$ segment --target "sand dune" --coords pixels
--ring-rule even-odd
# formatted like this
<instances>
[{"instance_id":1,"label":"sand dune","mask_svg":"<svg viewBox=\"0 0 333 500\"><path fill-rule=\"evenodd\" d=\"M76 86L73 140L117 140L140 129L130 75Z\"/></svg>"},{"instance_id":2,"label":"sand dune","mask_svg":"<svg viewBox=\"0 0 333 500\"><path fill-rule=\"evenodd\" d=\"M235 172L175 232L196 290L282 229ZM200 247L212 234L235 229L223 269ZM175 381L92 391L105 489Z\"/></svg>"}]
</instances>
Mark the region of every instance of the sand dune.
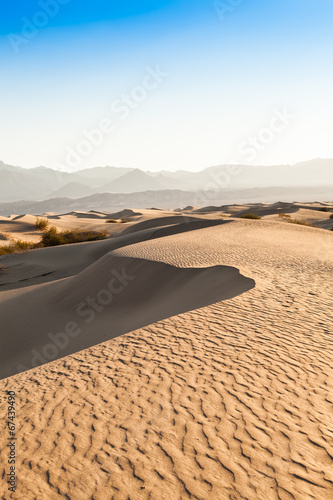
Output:
<instances>
[{"instance_id":1,"label":"sand dune","mask_svg":"<svg viewBox=\"0 0 333 500\"><path fill-rule=\"evenodd\" d=\"M17 216L12 219L13 221L17 221L24 222L28 224L34 225L36 221L36 217L30 214L25 214L23 215Z\"/></svg>"},{"instance_id":2,"label":"sand dune","mask_svg":"<svg viewBox=\"0 0 333 500\"><path fill-rule=\"evenodd\" d=\"M111 233L111 229L104 219L106 219L106 213L103 217L101 216L95 215L83 213L81 217L77 214L65 215L57 215L53 214L47 215L42 215L41 217L49 220L49 225L55 227L59 230L73 230L71 229L88 230L107 231ZM41 238L41 231L35 226L37 218L37 216L25 214L27 215L4 218L6 217L0 218L0 233L4 233L7 234L10 240L15 241L19 239L25 241L33 243L38 243Z\"/></svg>"},{"instance_id":3,"label":"sand dune","mask_svg":"<svg viewBox=\"0 0 333 500\"><path fill-rule=\"evenodd\" d=\"M1 261L4 267L3 271L0 275L0 293L20 287L24 287L47 282L75 275L88 267L107 253L120 247L147 240L169 236L173 234L195 230L226 223L225 220L206 220L190 221L164 227L162 222L162 227L155 223L153 228L130 233L125 235L121 233L115 238L99 241L55 247L45 248L22 254L13 254L2 257Z\"/></svg>"},{"instance_id":4,"label":"sand dune","mask_svg":"<svg viewBox=\"0 0 333 500\"><path fill-rule=\"evenodd\" d=\"M79 211L72 211L62 215L62 217L66 217L70 216L79 219L83 218L84 219L104 219L108 217L108 214L102 212L92 211L87 212Z\"/></svg>"},{"instance_id":5,"label":"sand dune","mask_svg":"<svg viewBox=\"0 0 333 500\"><path fill-rule=\"evenodd\" d=\"M7 339L2 339L2 348L0 356L0 377L7 377L17 373L19 365L24 365L27 369L80 350L95 344L174 315L232 297L249 289L254 286L253 280L240 276L237 269L216 266L181 269L168 264L153 262L149 260L114 257L112 251L70 279L41 286L0 302L0 313L3 328L7 333ZM51 333L63 338L67 326L72 322L76 324L74 330L81 333L67 334L66 346L62 349L55 347L56 341L47 349ZM43 252L43 257L50 260L51 252L59 258L58 248L39 250L39 255ZM29 253L40 263L37 251ZM50 276L51 272L44 269L42 274ZM74 245L63 249L75 251ZM25 266L29 273L36 269ZM31 355L32 350L38 351L39 355ZM86 263L86 253L81 256ZM28 280L21 275L20 281ZM76 253L73 257L79 264ZM11 288L16 283L10 282ZM21 311L18 316L14 311Z\"/></svg>"},{"instance_id":6,"label":"sand dune","mask_svg":"<svg viewBox=\"0 0 333 500\"><path fill-rule=\"evenodd\" d=\"M36 243L40 240L40 232L35 228L36 217L29 216L29 217L24 216L21 218L14 217L14 219L6 218L2 218L0 221L0 232L6 236L8 240L13 241L20 240L29 242Z\"/></svg>"},{"instance_id":7,"label":"sand dune","mask_svg":"<svg viewBox=\"0 0 333 500\"><path fill-rule=\"evenodd\" d=\"M143 215L141 210L140 212L129 209L125 209L118 212L110 214L110 218L120 219L124 217L130 217Z\"/></svg>"},{"instance_id":8,"label":"sand dune","mask_svg":"<svg viewBox=\"0 0 333 500\"><path fill-rule=\"evenodd\" d=\"M258 215L262 217L275 218L279 221L278 216L284 214L288 214L291 218L300 220L307 223L315 226L319 223L324 223L329 229L331 226L331 222L329 218L330 212L321 211L322 206L304 206L293 203L293 204L278 206L271 205L265 206L249 206L233 215L236 217L240 217L248 212ZM282 221L280 217L280 222Z\"/></svg>"},{"instance_id":9,"label":"sand dune","mask_svg":"<svg viewBox=\"0 0 333 500\"><path fill-rule=\"evenodd\" d=\"M275 216L283 213L288 214L293 218L299 219L310 224L327 229L331 228L333 224L329 219L330 214L333 212L333 204L320 202L310 203L304 204L298 203L276 202L278 203L268 204L259 203L238 205L226 205L218 207L214 206L197 208L190 210L191 213L196 214L208 214L221 213L230 215L238 218L249 212L262 217L268 217L271 219ZM281 221L276 217L274 219Z\"/></svg>"},{"instance_id":10,"label":"sand dune","mask_svg":"<svg viewBox=\"0 0 333 500\"><path fill-rule=\"evenodd\" d=\"M70 498L74 500L107 499L262 499L282 500L331 499L333 489L332 459L333 455L331 420L333 398L332 309L333 233L326 230L277 222L272 214L259 221L231 218L215 225L205 220L159 226L103 241L41 250L1 259L8 271L0 275L2 280L25 273L25 266L43 266L47 269L56 268L55 281L37 286L29 279L27 288L17 289L18 283L5 286L0 294L0 315L8 324L5 352L13 352L12 360L1 358L6 370L25 357L24 347L33 339L41 346L39 334L51 324L60 328L61 319L75 321L72 311L85 300L88 292L93 299L107 286L109 269L121 271L123 263L137 277L114 299L115 311L123 310L119 323L105 310L96 313L90 332L100 344L1 381L1 388L17 391L19 410L17 442L19 480L16 497L3 490L2 498ZM150 325L107 341L98 337L101 331L109 332L125 325L133 329L145 323L145 314L149 315ZM74 265L76 258L80 263L69 279L59 279L60 273ZM7 463L6 446L0 446L0 461ZM6 422L3 418L1 438L6 437ZM68 334L69 344L77 343L77 338Z\"/></svg>"},{"instance_id":11,"label":"sand dune","mask_svg":"<svg viewBox=\"0 0 333 500\"><path fill-rule=\"evenodd\" d=\"M181 215L170 215L168 216L145 220L141 222L139 221L135 224L125 229L122 234L130 234L130 233L142 230L175 224L184 223L201 220L203 220L196 217L187 216Z\"/></svg>"},{"instance_id":12,"label":"sand dune","mask_svg":"<svg viewBox=\"0 0 333 500\"><path fill-rule=\"evenodd\" d=\"M110 235L115 236L122 234L128 234L150 228L166 225L201 219L218 219L221 215L239 218L248 211L270 220L285 223L278 215L284 213L319 228L329 230L333 228L333 219L329 218L333 210L333 204L319 202L303 204L295 203L278 202L273 204L266 204L260 203L244 205L229 205L205 207L190 207L177 211L171 210L143 209L139 211L128 209L113 213L94 210L87 212L73 211L60 215L53 212L42 214L42 217L49 219L50 225L54 226L59 230L70 230L75 229L84 230L107 231ZM4 234L12 241L19 239L33 243L40 241L41 233L35 226L37 216L29 214L15 215L0 218L0 233ZM127 220L126 224L108 224L107 219L116 219L119 223L122 218ZM4 240L0 240L0 245L5 245Z\"/></svg>"}]
</instances>

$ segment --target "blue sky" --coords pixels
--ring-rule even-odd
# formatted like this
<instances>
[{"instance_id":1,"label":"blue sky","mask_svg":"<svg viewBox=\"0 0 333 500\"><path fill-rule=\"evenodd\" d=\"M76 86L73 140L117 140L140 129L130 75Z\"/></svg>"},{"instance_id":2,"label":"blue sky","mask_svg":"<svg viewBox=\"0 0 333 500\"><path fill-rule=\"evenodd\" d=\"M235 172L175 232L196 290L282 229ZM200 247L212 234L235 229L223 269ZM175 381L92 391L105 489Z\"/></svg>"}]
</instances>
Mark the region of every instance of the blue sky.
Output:
<instances>
[{"instance_id":1,"label":"blue sky","mask_svg":"<svg viewBox=\"0 0 333 500\"><path fill-rule=\"evenodd\" d=\"M46 0L3 0L1 4L0 29L0 56L2 77L0 81L0 158L7 163L30 167L41 165L70 170L99 165L130 166L150 170L183 168L194 171L214 164L231 163L274 164L293 163L317 157L333 157L333 143L330 137L333 123L333 101L331 97L333 82L332 48L333 44L333 3L329 0L222 0L218 2L203 0L126 1ZM279 122L280 126L271 128L277 114L290 117ZM151 74L163 74L154 80Z\"/></svg>"}]
</instances>

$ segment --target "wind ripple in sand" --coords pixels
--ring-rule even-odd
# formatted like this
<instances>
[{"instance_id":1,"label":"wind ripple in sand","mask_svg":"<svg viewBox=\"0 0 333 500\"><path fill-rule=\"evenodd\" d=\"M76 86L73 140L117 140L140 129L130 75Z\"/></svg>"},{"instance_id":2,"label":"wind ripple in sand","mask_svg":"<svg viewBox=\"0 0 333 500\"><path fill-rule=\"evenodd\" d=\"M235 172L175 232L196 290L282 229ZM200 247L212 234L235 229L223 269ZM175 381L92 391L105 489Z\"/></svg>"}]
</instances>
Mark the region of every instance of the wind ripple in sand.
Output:
<instances>
[{"instance_id":1,"label":"wind ripple in sand","mask_svg":"<svg viewBox=\"0 0 333 500\"><path fill-rule=\"evenodd\" d=\"M34 370L2 381L2 389L16 390L19 397L18 467L20 480L17 498L32 499L110 500L145 499L212 499L327 500L332 498L333 486L332 460L333 456L332 408L333 399L332 302L330 278L332 271L332 250L323 257L318 251L321 235L302 228L295 231L300 246L307 245L299 252L287 250L282 237L278 249L274 232L274 252L260 237L260 231L256 232L255 244L250 246L244 223L222 227L219 249L225 263L236 265L242 263L256 280L256 288L231 300L168 319ZM201 261L210 260L205 254L206 244L195 246L194 237L190 248ZM7 458L5 447L1 447L0 458L4 464ZM170 244L170 251L175 259L175 246ZM7 431L4 422L1 437ZM210 242L215 239L210 229ZM4 491L3 499L11 497ZM190 258L190 251L183 258Z\"/></svg>"},{"instance_id":2,"label":"wind ripple in sand","mask_svg":"<svg viewBox=\"0 0 333 500\"><path fill-rule=\"evenodd\" d=\"M295 309L289 321L281 306L269 311L256 303L260 296L264 301L270 298L255 289L233 300L170 319L53 363L37 370L4 381L4 388L15 389L20 396L20 476L27 500L35 498L61 498L66 495L72 500L142 498L181 499L185 498L214 499L330 499L333 486L332 461L333 456L331 424L333 355L319 356L324 346L332 342L330 335L314 330L315 322L310 320L301 335L294 321L302 317ZM244 328L240 315L246 315L248 328ZM229 321L220 323L227 316Z\"/></svg>"},{"instance_id":3,"label":"wind ripple in sand","mask_svg":"<svg viewBox=\"0 0 333 500\"><path fill-rule=\"evenodd\" d=\"M237 269L231 267L219 266L192 268L178 268L165 263L133 258L115 256L111 252L76 276L66 280L42 286L0 303L0 313L2 320L2 326L7 335L1 339L0 364L0 377L4 378L52 360L57 359L165 318L236 296L249 290L255 285L254 281L241 275Z\"/></svg>"},{"instance_id":4,"label":"wind ripple in sand","mask_svg":"<svg viewBox=\"0 0 333 500\"><path fill-rule=\"evenodd\" d=\"M184 222L170 224L171 218L166 219L169 225L165 226L166 218L159 218L155 220L136 224L128 228L118 236L107 240L45 248L22 254L10 254L1 258L4 268L4 272L0 274L0 291L10 290L14 288L19 288L21 282L30 280L30 285L36 284L36 277L47 276L42 282L52 281L75 275L83 270L111 251L126 246L143 241L167 237L171 235L224 224L230 222L219 219L198 219L194 221L182 216L173 218ZM151 225L144 230L141 226L147 222ZM141 230L136 229L140 224Z\"/></svg>"}]
</instances>

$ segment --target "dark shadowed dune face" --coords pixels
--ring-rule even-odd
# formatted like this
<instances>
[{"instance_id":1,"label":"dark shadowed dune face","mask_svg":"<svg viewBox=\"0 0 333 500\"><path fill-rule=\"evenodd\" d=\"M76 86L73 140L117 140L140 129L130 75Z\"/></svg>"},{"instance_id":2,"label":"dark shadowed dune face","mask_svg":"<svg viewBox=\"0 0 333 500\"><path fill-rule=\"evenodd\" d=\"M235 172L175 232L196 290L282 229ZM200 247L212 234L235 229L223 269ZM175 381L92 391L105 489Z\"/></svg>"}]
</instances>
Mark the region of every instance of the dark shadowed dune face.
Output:
<instances>
[{"instance_id":1,"label":"dark shadowed dune face","mask_svg":"<svg viewBox=\"0 0 333 500\"><path fill-rule=\"evenodd\" d=\"M163 228L163 226L177 226L178 228L178 232L182 232L187 230L191 230L200 229L206 227L210 227L216 225L222 224L225 222L220 219L213 219L209 220L191 216L183 215L175 215L167 217L161 217L156 219L148 220L142 222L138 222L134 225L127 228L125 230L122 234L125 235L144 230L154 228ZM174 234L174 230L170 227L168 229L164 229L165 234Z\"/></svg>"},{"instance_id":2,"label":"dark shadowed dune face","mask_svg":"<svg viewBox=\"0 0 333 500\"><path fill-rule=\"evenodd\" d=\"M197 230L218 225L226 224L231 221L219 219L208 220L188 218L181 216L174 219L184 222L171 224L168 219L169 226L164 226L165 218L154 219L150 221L140 222L126 229L120 236L110 239L92 242L39 249L23 254L15 254L7 255L1 258L5 270L0 277L0 291L43 283L75 275L80 272L110 251L142 241L165 237L175 234ZM140 224L140 228L136 229Z\"/></svg>"},{"instance_id":3,"label":"dark shadowed dune face","mask_svg":"<svg viewBox=\"0 0 333 500\"><path fill-rule=\"evenodd\" d=\"M241 275L236 268L221 266L197 268L178 268L164 263L124 257L116 257L109 253L75 277L56 283L50 284L0 303L0 310L3 328L6 333L0 355L0 376L3 378L62 357L163 319L234 297L249 290L255 286L254 281Z\"/></svg>"}]
</instances>

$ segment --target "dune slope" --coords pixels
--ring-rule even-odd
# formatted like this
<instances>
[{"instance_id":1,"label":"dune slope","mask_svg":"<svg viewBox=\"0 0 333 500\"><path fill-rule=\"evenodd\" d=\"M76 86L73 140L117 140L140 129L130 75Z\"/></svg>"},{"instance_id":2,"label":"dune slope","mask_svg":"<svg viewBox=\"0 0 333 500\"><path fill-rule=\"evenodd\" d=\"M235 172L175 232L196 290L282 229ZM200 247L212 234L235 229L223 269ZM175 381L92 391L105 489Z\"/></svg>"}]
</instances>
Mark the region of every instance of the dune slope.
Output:
<instances>
[{"instance_id":1,"label":"dune slope","mask_svg":"<svg viewBox=\"0 0 333 500\"><path fill-rule=\"evenodd\" d=\"M211 226L224 224L228 222L220 219L187 221L164 226L164 217L154 222L152 228L143 230L134 231L129 234L120 233L117 237L105 240L38 249L27 253L6 255L0 259L4 267L3 271L0 275L0 293L17 288L30 286L72 276L80 272L110 251L139 242L168 236L179 233L196 230Z\"/></svg>"},{"instance_id":2,"label":"dune slope","mask_svg":"<svg viewBox=\"0 0 333 500\"><path fill-rule=\"evenodd\" d=\"M110 253L76 276L67 280L40 286L19 296L0 302L0 315L2 319L2 326L7 335L1 339L0 364L0 377L3 378L75 352L165 318L233 297L254 287L254 281L240 275L237 269L223 266L200 268L181 269L164 263L123 257L115 257Z\"/></svg>"},{"instance_id":3,"label":"dune slope","mask_svg":"<svg viewBox=\"0 0 333 500\"><path fill-rule=\"evenodd\" d=\"M231 266L255 280L256 286L247 292L231 299L169 318L46 365L1 381L1 390L15 390L18 397L18 467L20 479L16 498L34 499L39 498L82 500L97 499L221 499L324 500L332 498L333 484L332 464L333 456L332 411L333 396L332 309L333 234L322 230L270 222L239 220L228 224L139 243L113 251L112 257L153 260L182 268L190 267ZM0 446L0 460L5 463L7 455L5 447ZM6 434L6 420L2 420L1 440ZM15 498L3 490L3 499ZM63 300L71 307L70 296ZM2 418L6 408L1 404Z\"/></svg>"}]
</instances>

